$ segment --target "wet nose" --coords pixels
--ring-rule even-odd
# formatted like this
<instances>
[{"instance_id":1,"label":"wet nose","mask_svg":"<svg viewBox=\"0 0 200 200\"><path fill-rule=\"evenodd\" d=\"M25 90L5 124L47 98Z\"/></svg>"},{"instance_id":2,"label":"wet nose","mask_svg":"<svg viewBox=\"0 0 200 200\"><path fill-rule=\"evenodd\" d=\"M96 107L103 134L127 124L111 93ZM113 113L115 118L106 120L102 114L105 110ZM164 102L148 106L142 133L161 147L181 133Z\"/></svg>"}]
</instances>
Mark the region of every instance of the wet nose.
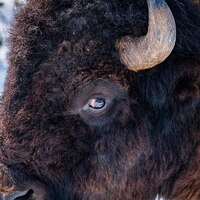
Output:
<instances>
[{"instance_id":1,"label":"wet nose","mask_svg":"<svg viewBox=\"0 0 200 200\"><path fill-rule=\"evenodd\" d=\"M27 200L31 199L32 196L34 192L32 191L34 190L29 190L25 191L17 191L12 193L12 194L4 196L1 198L0 196L0 200Z\"/></svg>"}]
</instances>

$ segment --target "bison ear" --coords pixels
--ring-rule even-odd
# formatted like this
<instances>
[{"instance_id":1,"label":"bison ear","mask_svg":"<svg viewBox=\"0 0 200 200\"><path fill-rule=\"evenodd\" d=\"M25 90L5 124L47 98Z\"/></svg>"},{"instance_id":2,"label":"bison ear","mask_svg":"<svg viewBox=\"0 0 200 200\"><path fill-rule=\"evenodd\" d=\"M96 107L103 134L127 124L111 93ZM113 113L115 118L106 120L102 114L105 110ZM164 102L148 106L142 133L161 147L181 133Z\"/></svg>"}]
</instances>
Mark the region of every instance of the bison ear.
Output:
<instances>
[{"instance_id":1,"label":"bison ear","mask_svg":"<svg viewBox=\"0 0 200 200\"><path fill-rule=\"evenodd\" d=\"M14 191L15 187L15 183L10 173L8 168L4 165L0 163L0 195L8 195L10 194Z\"/></svg>"}]
</instances>

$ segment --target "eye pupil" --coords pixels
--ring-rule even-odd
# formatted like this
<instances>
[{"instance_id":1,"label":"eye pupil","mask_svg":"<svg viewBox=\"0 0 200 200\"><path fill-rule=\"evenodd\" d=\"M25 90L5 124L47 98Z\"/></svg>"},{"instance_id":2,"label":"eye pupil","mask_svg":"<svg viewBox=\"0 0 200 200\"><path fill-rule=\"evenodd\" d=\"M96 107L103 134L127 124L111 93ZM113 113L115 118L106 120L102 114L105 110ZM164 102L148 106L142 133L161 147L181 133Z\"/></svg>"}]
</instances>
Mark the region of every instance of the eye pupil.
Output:
<instances>
[{"instance_id":1,"label":"eye pupil","mask_svg":"<svg viewBox=\"0 0 200 200\"><path fill-rule=\"evenodd\" d=\"M105 106L106 102L104 99L100 98L94 98L96 99L91 99L89 103L89 106L94 109L101 109Z\"/></svg>"}]
</instances>

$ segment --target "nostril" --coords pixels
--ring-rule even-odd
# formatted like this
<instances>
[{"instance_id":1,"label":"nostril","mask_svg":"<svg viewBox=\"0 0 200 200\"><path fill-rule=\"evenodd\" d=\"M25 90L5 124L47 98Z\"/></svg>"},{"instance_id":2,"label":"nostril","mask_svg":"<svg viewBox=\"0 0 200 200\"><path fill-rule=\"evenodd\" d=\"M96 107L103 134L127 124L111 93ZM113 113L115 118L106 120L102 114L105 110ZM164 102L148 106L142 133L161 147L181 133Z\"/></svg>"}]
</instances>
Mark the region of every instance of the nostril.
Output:
<instances>
[{"instance_id":1,"label":"nostril","mask_svg":"<svg viewBox=\"0 0 200 200\"><path fill-rule=\"evenodd\" d=\"M4 196L3 199L4 200L29 200L32 196L34 192L31 188L30 190L24 191L18 191L13 193L8 196Z\"/></svg>"}]
</instances>

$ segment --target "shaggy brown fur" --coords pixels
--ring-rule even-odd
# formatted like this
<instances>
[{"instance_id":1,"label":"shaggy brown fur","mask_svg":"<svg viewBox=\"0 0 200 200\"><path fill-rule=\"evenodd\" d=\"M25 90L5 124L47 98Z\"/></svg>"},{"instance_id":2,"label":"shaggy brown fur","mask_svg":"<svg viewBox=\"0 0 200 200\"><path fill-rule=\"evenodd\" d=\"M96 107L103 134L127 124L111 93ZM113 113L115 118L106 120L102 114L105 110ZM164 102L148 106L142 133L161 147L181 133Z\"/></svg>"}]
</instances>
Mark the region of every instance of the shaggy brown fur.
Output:
<instances>
[{"instance_id":1,"label":"shaggy brown fur","mask_svg":"<svg viewBox=\"0 0 200 200\"><path fill-rule=\"evenodd\" d=\"M175 48L169 58L155 68L136 73L128 71L120 62L118 53L115 47L116 40L125 35L141 36L147 32L147 6L145 0L31 0L16 17L11 33L11 42L9 58L10 62L1 109L0 161L8 169L2 168L4 174L8 173L6 183L12 175L11 191L15 182L15 190L25 190L32 189L28 199L63 200L153 200L158 194L170 200L200 200L200 195L200 47L200 9L190 1L182 0L166 0L173 13L177 24L177 40ZM87 100L98 93L113 97L112 105L102 115L81 110Z\"/></svg>"}]
</instances>

